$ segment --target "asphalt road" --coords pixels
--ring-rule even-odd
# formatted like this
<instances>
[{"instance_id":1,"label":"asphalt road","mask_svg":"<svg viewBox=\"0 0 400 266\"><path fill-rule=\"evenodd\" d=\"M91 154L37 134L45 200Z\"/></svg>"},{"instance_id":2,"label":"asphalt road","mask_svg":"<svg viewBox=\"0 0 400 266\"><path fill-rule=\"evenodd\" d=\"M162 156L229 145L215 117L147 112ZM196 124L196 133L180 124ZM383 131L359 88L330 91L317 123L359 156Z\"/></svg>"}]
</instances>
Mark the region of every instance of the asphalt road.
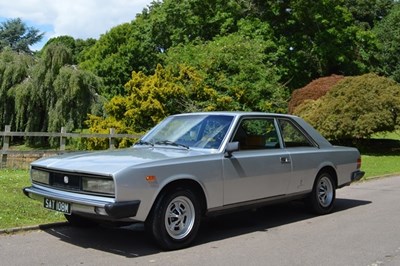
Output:
<instances>
[{"instance_id":1,"label":"asphalt road","mask_svg":"<svg viewBox=\"0 0 400 266\"><path fill-rule=\"evenodd\" d=\"M140 226L122 229L106 228L78 229L65 226L8 235L0 235L0 265L180 265L247 265L394 265L400 265L400 176L354 184L337 191L337 204L333 213L325 216L314 216L307 213L300 202L268 207L262 209L223 216L203 222L199 237L193 246L184 250L165 252L158 249L147 236Z\"/></svg>"}]
</instances>

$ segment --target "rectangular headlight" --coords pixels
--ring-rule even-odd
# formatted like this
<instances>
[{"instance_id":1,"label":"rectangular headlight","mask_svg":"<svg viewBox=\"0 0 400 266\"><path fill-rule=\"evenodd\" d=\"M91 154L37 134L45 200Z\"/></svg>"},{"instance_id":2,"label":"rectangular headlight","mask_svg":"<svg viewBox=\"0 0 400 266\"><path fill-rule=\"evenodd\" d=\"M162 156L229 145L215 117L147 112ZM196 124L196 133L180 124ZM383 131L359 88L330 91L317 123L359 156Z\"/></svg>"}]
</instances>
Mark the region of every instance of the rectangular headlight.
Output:
<instances>
[{"instance_id":1,"label":"rectangular headlight","mask_svg":"<svg viewBox=\"0 0 400 266\"><path fill-rule=\"evenodd\" d=\"M33 182L37 182L47 184L49 184L49 173L47 172L35 169L31 169L31 178Z\"/></svg>"},{"instance_id":2,"label":"rectangular headlight","mask_svg":"<svg viewBox=\"0 0 400 266\"><path fill-rule=\"evenodd\" d=\"M97 179L85 177L83 177L82 180L82 188L84 191L97 193L110 194L114 194L115 189L114 182L113 180L105 179Z\"/></svg>"}]
</instances>

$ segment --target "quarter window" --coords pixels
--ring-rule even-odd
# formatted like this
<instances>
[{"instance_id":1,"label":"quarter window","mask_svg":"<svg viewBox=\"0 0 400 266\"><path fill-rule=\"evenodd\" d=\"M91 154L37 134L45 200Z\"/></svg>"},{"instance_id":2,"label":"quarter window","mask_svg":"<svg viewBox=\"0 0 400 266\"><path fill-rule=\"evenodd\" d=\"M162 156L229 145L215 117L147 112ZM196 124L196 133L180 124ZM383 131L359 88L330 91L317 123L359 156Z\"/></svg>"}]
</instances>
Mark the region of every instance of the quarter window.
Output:
<instances>
[{"instance_id":1,"label":"quarter window","mask_svg":"<svg viewBox=\"0 0 400 266\"><path fill-rule=\"evenodd\" d=\"M302 131L300 131L298 127L295 126L292 122L288 120L280 119L279 122L281 129L285 147L289 148L292 147L312 147L314 146L305 135Z\"/></svg>"}]
</instances>

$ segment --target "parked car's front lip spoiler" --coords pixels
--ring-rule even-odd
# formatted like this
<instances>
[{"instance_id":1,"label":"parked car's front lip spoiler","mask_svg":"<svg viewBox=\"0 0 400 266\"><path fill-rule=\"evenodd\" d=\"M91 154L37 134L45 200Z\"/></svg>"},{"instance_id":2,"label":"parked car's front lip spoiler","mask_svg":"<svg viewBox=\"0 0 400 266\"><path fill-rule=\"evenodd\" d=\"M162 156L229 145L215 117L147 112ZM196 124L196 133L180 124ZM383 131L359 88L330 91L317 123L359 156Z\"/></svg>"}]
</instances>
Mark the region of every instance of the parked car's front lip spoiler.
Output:
<instances>
[{"instance_id":1,"label":"parked car's front lip spoiler","mask_svg":"<svg viewBox=\"0 0 400 266\"><path fill-rule=\"evenodd\" d=\"M55 199L71 203L76 204L82 205L88 207L92 207L93 211L91 214L95 214L95 208L101 208L105 210L106 215L112 218L118 219L132 217L136 216L140 204L140 200L127 201L121 202L114 202L114 200L110 198L105 198L104 200L92 199L80 197L75 197L68 195L63 195L54 192L41 189L37 187L31 186L23 189L23 193L28 197L33 199L44 198L48 198Z\"/></svg>"}]
</instances>

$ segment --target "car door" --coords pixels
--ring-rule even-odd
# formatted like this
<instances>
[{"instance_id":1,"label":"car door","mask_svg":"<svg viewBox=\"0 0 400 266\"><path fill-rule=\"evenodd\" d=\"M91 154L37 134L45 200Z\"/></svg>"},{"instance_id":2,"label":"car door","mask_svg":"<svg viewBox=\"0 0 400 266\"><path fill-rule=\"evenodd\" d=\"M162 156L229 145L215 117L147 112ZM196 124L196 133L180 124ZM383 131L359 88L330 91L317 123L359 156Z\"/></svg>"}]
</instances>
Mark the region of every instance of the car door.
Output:
<instances>
[{"instance_id":1,"label":"car door","mask_svg":"<svg viewBox=\"0 0 400 266\"><path fill-rule=\"evenodd\" d=\"M327 154L323 152L307 133L293 121L287 118L279 118L278 121L283 142L283 145L285 149L290 155L292 166L292 178L287 191L288 194L292 194L311 191L314 183L314 181L322 162L324 161Z\"/></svg>"},{"instance_id":2,"label":"car door","mask_svg":"<svg viewBox=\"0 0 400 266\"><path fill-rule=\"evenodd\" d=\"M292 175L292 168L291 159L289 153L283 148L277 122L273 117L248 117L241 120L231 141L238 141L240 150L233 153L231 157L223 160L224 203L226 205L249 201L257 200L286 194L287 189Z\"/></svg>"}]
</instances>

